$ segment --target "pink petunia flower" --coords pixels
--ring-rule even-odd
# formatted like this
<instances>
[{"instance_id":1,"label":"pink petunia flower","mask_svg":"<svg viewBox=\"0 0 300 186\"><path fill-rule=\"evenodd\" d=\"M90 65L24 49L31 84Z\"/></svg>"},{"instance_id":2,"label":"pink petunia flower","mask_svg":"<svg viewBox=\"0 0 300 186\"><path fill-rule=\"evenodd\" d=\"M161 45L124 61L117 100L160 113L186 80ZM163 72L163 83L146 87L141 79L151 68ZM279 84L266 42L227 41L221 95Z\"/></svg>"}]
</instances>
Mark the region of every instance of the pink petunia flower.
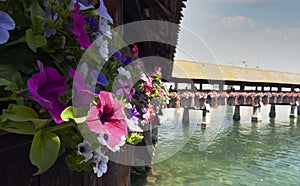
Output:
<instances>
[{"instance_id":1,"label":"pink petunia flower","mask_svg":"<svg viewBox=\"0 0 300 186\"><path fill-rule=\"evenodd\" d=\"M102 136L99 141L101 143L106 146L113 151L117 151L121 145L125 144L125 135L126 137L128 132L127 130L126 117L123 104L117 99L112 97L111 92L101 91L99 94L99 101L97 105L90 108L88 112L86 123L87 123L89 129L93 132L98 134Z\"/></svg>"},{"instance_id":2,"label":"pink petunia flower","mask_svg":"<svg viewBox=\"0 0 300 186\"><path fill-rule=\"evenodd\" d=\"M73 28L72 29L72 33L77 37L78 41L78 42L81 46L83 48L87 49L91 44L90 39L89 39L87 31L85 29L86 22L82 14L79 14L78 12L80 8L80 5L77 3L75 3L74 6L75 10L70 14L71 16L74 20Z\"/></svg>"},{"instance_id":3,"label":"pink petunia flower","mask_svg":"<svg viewBox=\"0 0 300 186\"><path fill-rule=\"evenodd\" d=\"M132 50L134 54L134 56L137 60L139 58L138 54L139 56L139 49L137 45L135 44L132 49Z\"/></svg>"}]
</instances>

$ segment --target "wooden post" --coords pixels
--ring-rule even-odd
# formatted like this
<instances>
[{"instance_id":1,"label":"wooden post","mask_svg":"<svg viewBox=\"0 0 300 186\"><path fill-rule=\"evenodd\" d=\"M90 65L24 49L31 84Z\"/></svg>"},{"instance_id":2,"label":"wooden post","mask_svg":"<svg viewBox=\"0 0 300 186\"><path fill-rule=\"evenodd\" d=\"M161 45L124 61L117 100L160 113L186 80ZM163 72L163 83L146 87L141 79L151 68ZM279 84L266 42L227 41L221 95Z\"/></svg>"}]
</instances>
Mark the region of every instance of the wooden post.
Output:
<instances>
[{"instance_id":1,"label":"wooden post","mask_svg":"<svg viewBox=\"0 0 300 186\"><path fill-rule=\"evenodd\" d=\"M253 113L251 119L252 122L258 122L262 121L261 107L259 106L253 106Z\"/></svg>"},{"instance_id":2,"label":"wooden post","mask_svg":"<svg viewBox=\"0 0 300 186\"><path fill-rule=\"evenodd\" d=\"M241 92L244 91L245 87L245 85L243 84L240 85L240 90Z\"/></svg>"},{"instance_id":3,"label":"wooden post","mask_svg":"<svg viewBox=\"0 0 300 186\"><path fill-rule=\"evenodd\" d=\"M182 120L182 124L189 124L189 109L185 107L184 108Z\"/></svg>"},{"instance_id":4,"label":"wooden post","mask_svg":"<svg viewBox=\"0 0 300 186\"><path fill-rule=\"evenodd\" d=\"M224 90L224 84L225 83L221 82L219 84L219 92L225 91Z\"/></svg>"},{"instance_id":5,"label":"wooden post","mask_svg":"<svg viewBox=\"0 0 300 186\"><path fill-rule=\"evenodd\" d=\"M289 117L291 118L295 118L298 116L296 115L295 114L295 109L296 105L294 103L292 106L291 104L291 109Z\"/></svg>"},{"instance_id":6,"label":"wooden post","mask_svg":"<svg viewBox=\"0 0 300 186\"><path fill-rule=\"evenodd\" d=\"M175 90L178 90L178 82L175 82Z\"/></svg>"},{"instance_id":7,"label":"wooden post","mask_svg":"<svg viewBox=\"0 0 300 186\"><path fill-rule=\"evenodd\" d=\"M201 128L204 129L205 129L210 122L210 105L206 103L205 106L205 107L202 111L202 119Z\"/></svg>"},{"instance_id":8,"label":"wooden post","mask_svg":"<svg viewBox=\"0 0 300 186\"><path fill-rule=\"evenodd\" d=\"M270 112L269 113L269 117L272 119L276 117L276 115L275 104L271 104Z\"/></svg>"},{"instance_id":9,"label":"wooden post","mask_svg":"<svg viewBox=\"0 0 300 186\"><path fill-rule=\"evenodd\" d=\"M236 105L235 108L233 118L234 121L239 121L241 119L240 114L240 105Z\"/></svg>"}]
</instances>

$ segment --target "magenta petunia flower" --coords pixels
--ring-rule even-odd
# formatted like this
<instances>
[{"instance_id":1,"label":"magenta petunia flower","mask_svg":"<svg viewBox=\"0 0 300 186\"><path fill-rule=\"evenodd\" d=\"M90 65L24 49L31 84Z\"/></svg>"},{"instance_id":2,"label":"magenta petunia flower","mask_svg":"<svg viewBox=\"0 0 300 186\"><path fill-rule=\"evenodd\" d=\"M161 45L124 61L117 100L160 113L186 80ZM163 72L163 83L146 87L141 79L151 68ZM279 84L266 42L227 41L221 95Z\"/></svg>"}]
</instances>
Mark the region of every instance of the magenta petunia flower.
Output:
<instances>
[{"instance_id":1,"label":"magenta petunia flower","mask_svg":"<svg viewBox=\"0 0 300 186\"><path fill-rule=\"evenodd\" d=\"M109 149L114 150L118 148L124 139L128 132L127 130L126 117L123 104L117 99L112 97L111 92L101 91L99 94L99 101L97 105L90 108L88 113L86 122L90 130L98 134L102 134L104 141L99 141L104 145L106 145Z\"/></svg>"},{"instance_id":2,"label":"magenta petunia flower","mask_svg":"<svg viewBox=\"0 0 300 186\"><path fill-rule=\"evenodd\" d=\"M137 60L139 58L138 54L139 56L139 49L137 45L135 43L132 49L132 50L134 54L134 56Z\"/></svg>"},{"instance_id":3,"label":"magenta petunia flower","mask_svg":"<svg viewBox=\"0 0 300 186\"><path fill-rule=\"evenodd\" d=\"M80 73L72 69L70 69L69 73L70 75L73 79L73 89L75 90L75 94L72 100L72 105L76 107L88 107L92 101L94 96L96 96L96 94L92 92L92 87L86 84L86 81L84 76Z\"/></svg>"},{"instance_id":4,"label":"magenta petunia flower","mask_svg":"<svg viewBox=\"0 0 300 186\"><path fill-rule=\"evenodd\" d=\"M85 29L86 22L82 14L79 14L78 12L80 8L80 5L77 3L75 3L74 6L75 10L70 14L71 16L74 20L73 28L72 29L72 33L77 37L78 41L78 42L82 47L83 48L88 48L91 44L90 39L89 39L87 31Z\"/></svg>"},{"instance_id":5,"label":"magenta petunia flower","mask_svg":"<svg viewBox=\"0 0 300 186\"><path fill-rule=\"evenodd\" d=\"M69 90L65 85L65 84L68 80L66 76L61 76L54 68L50 67L46 67L44 68L43 64L41 61L37 61L40 72L35 74L28 80L27 85L28 83L28 88L32 94L35 100L43 107L48 110L51 115L53 119L56 123L60 123L64 121L60 117L62 111L66 108L66 104L62 103L59 98L63 92Z\"/></svg>"}]
</instances>

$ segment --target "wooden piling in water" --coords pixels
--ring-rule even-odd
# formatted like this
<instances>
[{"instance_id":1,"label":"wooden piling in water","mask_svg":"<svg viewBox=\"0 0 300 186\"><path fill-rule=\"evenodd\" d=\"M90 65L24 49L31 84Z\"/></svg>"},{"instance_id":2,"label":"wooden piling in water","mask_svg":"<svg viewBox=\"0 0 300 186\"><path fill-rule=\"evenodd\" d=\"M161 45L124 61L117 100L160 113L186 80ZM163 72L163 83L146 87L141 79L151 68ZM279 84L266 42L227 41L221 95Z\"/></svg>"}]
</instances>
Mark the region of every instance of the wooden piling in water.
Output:
<instances>
[{"instance_id":1,"label":"wooden piling in water","mask_svg":"<svg viewBox=\"0 0 300 186\"><path fill-rule=\"evenodd\" d=\"M295 116L295 111L296 105L292 104L294 105L291 105L291 108L289 117L292 118L296 118L297 116L296 114Z\"/></svg>"},{"instance_id":2,"label":"wooden piling in water","mask_svg":"<svg viewBox=\"0 0 300 186\"><path fill-rule=\"evenodd\" d=\"M272 119L276 117L276 115L275 104L271 104L270 112L269 113L269 117Z\"/></svg>"},{"instance_id":3,"label":"wooden piling in water","mask_svg":"<svg viewBox=\"0 0 300 186\"><path fill-rule=\"evenodd\" d=\"M258 122L262 121L261 106L253 106L253 113L251 119L252 122Z\"/></svg>"},{"instance_id":4,"label":"wooden piling in water","mask_svg":"<svg viewBox=\"0 0 300 186\"><path fill-rule=\"evenodd\" d=\"M240 116L240 105L236 105L235 108L233 118L234 121L240 121L241 117Z\"/></svg>"}]
</instances>

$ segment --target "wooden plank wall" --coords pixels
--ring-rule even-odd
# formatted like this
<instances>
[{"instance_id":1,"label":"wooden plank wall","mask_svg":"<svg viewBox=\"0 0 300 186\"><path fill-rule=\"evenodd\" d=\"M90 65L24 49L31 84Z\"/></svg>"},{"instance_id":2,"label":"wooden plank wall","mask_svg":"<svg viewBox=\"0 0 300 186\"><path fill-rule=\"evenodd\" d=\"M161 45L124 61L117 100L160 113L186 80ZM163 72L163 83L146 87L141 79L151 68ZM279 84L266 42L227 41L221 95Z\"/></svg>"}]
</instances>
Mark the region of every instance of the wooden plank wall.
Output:
<instances>
[{"instance_id":1,"label":"wooden plank wall","mask_svg":"<svg viewBox=\"0 0 300 186\"><path fill-rule=\"evenodd\" d=\"M0 185L3 186L120 186L126 186L130 185L130 174L131 166L117 164L117 163L109 161L108 166L108 172L99 178L92 172L88 172L80 173L73 171L66 166L64 161L65 155L59 157L53 167L41 175L37 176L31 175L38 170L31 164L29 159L30 143L32 136L20 135L2 132L0 138ZM130 162L131 154L125 147L123 152L117 155L121 157L127 157Z\"/></svg>"}]
</instances>

